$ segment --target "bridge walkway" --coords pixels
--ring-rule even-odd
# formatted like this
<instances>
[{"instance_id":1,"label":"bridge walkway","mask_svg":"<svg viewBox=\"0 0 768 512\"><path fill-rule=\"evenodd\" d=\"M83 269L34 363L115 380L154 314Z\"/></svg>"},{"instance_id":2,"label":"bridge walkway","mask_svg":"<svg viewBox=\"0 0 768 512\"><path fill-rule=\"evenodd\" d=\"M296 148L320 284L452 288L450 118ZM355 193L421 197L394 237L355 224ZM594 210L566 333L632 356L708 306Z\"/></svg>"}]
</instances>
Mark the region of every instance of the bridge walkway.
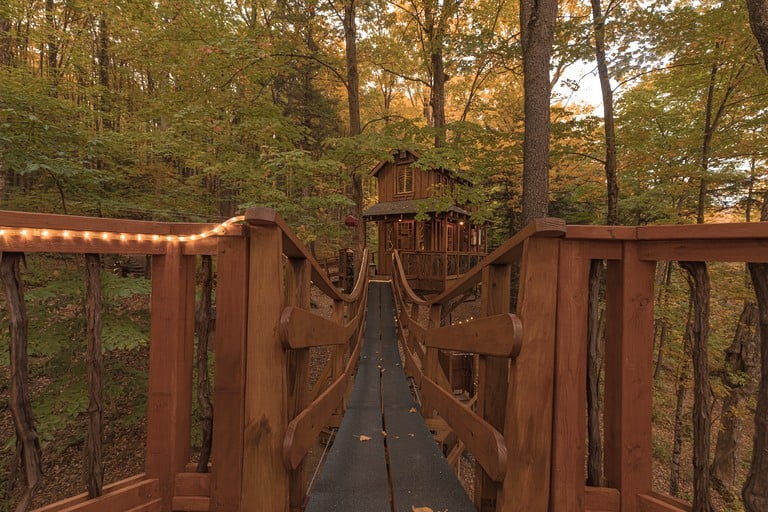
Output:
<instances>
[{"instance_id":1,"label":"bridge walkway","mask_svg":"<svg viewBox=\"0 0 768 512\"><path fill-rule=\"evenodd\" d=\"M347 409L325 464L312 491L306 512L349 511L392 512L411 512L413 508L426 507L454 512L473 512L475 508L426 426L410 391L403 369L398 348L391 287L389 283L375 281L369 285L369 294L366 330L357 375Z\"/></svg>"}]
</instances>

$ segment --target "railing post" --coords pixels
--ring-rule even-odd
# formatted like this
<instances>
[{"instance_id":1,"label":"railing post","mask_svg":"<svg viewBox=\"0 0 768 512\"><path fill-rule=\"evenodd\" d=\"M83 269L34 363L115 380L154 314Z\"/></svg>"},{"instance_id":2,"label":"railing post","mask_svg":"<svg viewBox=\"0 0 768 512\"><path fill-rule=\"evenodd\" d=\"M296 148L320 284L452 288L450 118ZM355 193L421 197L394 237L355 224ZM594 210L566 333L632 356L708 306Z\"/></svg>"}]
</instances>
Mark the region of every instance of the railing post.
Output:
<instances>
[{"instance_id":1,"label":"railing post","mask_svg":"<svg viewBox=\"0 0 768 512\"><path fill-rule=\"evenodd\" d=\"M147 411L147 450L145 468L148 477L159 479L164 510L171 510L172 500L176 473L183 472L190 457L194 320L194 294L196 257L183 255L180 243L168 243L166 253L152 257L152 276L149 385Z\"/></svg>"},{"instance_id":2,"label":"railing post","mask_svg":"<svg viewBox=\"0 0 768 512\"><path fill-rule=\"evenodd\" d=\"M237 236L221 236L218 241L217 264L217 283L216 296L217 308L214 383L214 413L212 455L213 464L211 478L211 509L220 512L239 512L243 477L245 374L245 355L248 305L249 259L249 240L241 231Z\"/></svg>"},{"instance_id":3,"label":"railing post","mask_svg":"<svg viewBox=\"0 0 768 512\"><path fill-rule=\"evenodd\" d=\"M289 473L283 463L282 454L283 443L288 421L288 388L286 366L286 355L278 336L283 294L283 250L281 229L276 223L262 220L252 220L250 227L250 245L248 311L248 319L246 345L246 373L244 433L243 474L241 497L241 511L246 512L287 512L289 508Z\"/></svg>"},{"instance_id":4,"label":"railing post","mask_svg":"<svg viewBox=\"0 0 768 512\"><path fill-rule=\"evenodd\" d=\"M504 432L508 454L508 467L498 502L497 510L507 512L548 512L551 476L552 415L557 301L558 258L559 239L551 238L530 238L524 242L521 266L517 313L523 325L523 341L520 354L511 366Z\"/></svg>"},{"instance_id":5,"label":"railing post","mask_svg":"<svg viewBox=\"0 0 768 512\"><path fill-rule=\"evenodd\" d=\"M288 383L290 387L289 398L289 408L290 420L297 415L308 405L309 359L309 349L301 349L288 351ZM311 266L308 260L301 258L289 258L286 266L285 293L285 304L308 310L310 309ZM306 495L306 479L304 473L304 461L302 461L296 469L290 472L290 507L292 511L302 511Z\"/></svg>"},{"instance_id":6,"label":"railing post","mask_svg":"<svg viewBox=\"0 0 768 512\"><path fill-rule=\"evenodd\" d=\"M605 473L609 486L619 489L621 496L621 512L639 512L637 495L652 491L652 365L654 286L655 262L639 260L637 242L623 242L623 260L609 260L606 278L605 410Z\"/></svg>"},{"instance_id":7,"label":"railing post","mask_svg":"<svg viewBox=\"0 0 768 512\"><path fill-rule=\"evenodd\" d=\"M584 512L585 477L584 464L586 454L585 439L587 336L589 271L591 262L582 243L570 241L560 241L557 300L557 334L556 343L552 464L551 512Z\"/></svg>"},{"instance_id":8,"label":"railing post","mask_svg":"<svg viewBox=\"0 0 768 512\"><path fill-rule=\"evenodd\" d=\"M438 349L427 347L425 353L425 360L423 363L424 375L428 377L440 385L444 379L439 379L438 372L442 372L442 368L439 366ZM431 329L440 327L442 314L442 304L432 304L429 311L428 328ZM421 413L424 418L433 418L435 412L430 401L425 397L423 400Z\"/></svg>"},{"instance_id":9,"label":"railing post","mask_svg":"<svg viewBox=\"0 0 768 512\"><path fill-rule=\"evenodd\" d=\"M504 430L504 422L507 399L507 385L509 373L509 358L492 357L480 355L479 360L477 413L500 432ZM481 313L483 317L510 312L510 292L512 269L510 264L492 264L482 270ZM499 485L486 474L478 462L475 469L475 505L479 512L491 512L496 510Z\"/></svg>"}]
</instances>

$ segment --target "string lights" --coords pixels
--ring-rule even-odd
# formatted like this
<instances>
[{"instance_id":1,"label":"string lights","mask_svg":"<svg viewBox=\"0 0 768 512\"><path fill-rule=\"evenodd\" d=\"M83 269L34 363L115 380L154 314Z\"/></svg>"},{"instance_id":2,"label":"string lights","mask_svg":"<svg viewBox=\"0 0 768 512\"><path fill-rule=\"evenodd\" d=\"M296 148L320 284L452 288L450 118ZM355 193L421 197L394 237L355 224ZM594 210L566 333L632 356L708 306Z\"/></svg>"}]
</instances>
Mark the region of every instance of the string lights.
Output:
<instances>
[{"instance_id":1,"label":"string lights","mask_svg":"<svg viewBox=\"0 0 768 512\"><path fill-rule=\"evenodd\" d=\"M85 240L90 240L97 238L106 241L116 241L123 242L136 241L140 242L147 241L159 242L160 241L185 243L192 242L221 234L225 232L228 226L244 220L244 216L235 216L217 225L213 228L196 234L182 235L164 235L140 233L131 233L107 231L95 233L91 231L80 231L68 229L26 228L0 228L0 238L5 238L17 236L26 239L31 239L35 238L48 239L56 238L71 239L79 238Z\"/></svg>"}]
</instances>

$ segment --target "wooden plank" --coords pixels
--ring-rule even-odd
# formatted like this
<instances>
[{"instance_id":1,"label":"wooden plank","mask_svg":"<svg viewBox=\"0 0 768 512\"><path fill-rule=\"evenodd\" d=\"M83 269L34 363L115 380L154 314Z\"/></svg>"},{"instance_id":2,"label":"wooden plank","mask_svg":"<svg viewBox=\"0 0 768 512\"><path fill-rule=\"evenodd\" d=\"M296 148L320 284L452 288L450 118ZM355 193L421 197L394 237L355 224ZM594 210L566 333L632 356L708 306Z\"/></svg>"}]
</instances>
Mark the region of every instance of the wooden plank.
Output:
<instances>
[{"instance_id":1,"label":"wooden plank","mask_svg":"<svg viewBox=\"0 0 768 512\"><path fill-rule=\"evenodd\" d=\"M101 238L93 238L86 240L79 238L66 238L59 236L43 237L27 237L3 235L0 239L0 252L23 252L28 253L39 252L62 253L86 253L109 254L164 254L168 243L164 241L155 242L151 241L122 241L118 239L105 240Z\"/></svg>"},{"instance_id":2,"label":"wooden plank","mask_svg":"<svg viewBox=\"0 0 768 512\"><path fill-rule=\"evenodd\" d=\"M623 261L608 261L606 280L606 320L604 429L605 433L605 475L609 486L619 490L622 497L621 512L639 512L636 495L651 492L652 441L651 437L652 389L652 366L654 283L655 263L638 260L638 243L625 241Z\"/></svg>"},{"instance_id":3,"label":"wooden plank","mask_svg":"<svg viewBox=\"0 0 768 512\"><path fill-rule=\"evenodd\" d=\"M206 512L210 511L210 498L204 497L182 496L177 496L173 498L172 511L195 512Z\"/></svg>"},{"instance_id":4,"label":"wooden plank","mask_svg":"<svg viewBox=\"0 0 768 512\"><path fill-rule=\"evenodd\" d=\"M606 226L584 225L567 225L565 238L571 240L587 240L591 241L602 240L615 241L632 240L636 240L638 236L638 228L629 226Z\"/></svg>"},{"instance_id":5,"label":"wooden plank","mask_svg":"<svg viewBox=\"0 0 768 512\"><path fill-rule=\"evenodd\" d=\"M617 489L601 487L585 487L583 493L584 510L588 512L619 512L620 508L621 496Z\"/></svg>"},{"instance_id":6,"label":"wooden plank","mask_svg":"<svg viewBox=\"0 0 768 512\"><path fill-rule=\"evenodd\" d=\"M288 422L288 387L286 369L286 355L277 335L282 308L283 288L283 238L280 228L274 225L252 225L250 229L250 241L248 318L254 320L248 322L246 344L245 429L243 459L243 483L241 495L241 512L266 511L287 512L289 508L289 474L282 461L282 445Z\"/></svg>"},{"instance_id":7,"label":"wooden plank","mask_svg":"<svg viewBox=\"0 0 768 512\"><path fill-rule=\"evenodd\" d=\"M332 345L342 345L348 342L358 325L363 312L358 312L357 316L343 326L300 308L289 306L283 310L280 321L280 338L284 348L299 349Z\"/></svg>"},{"instance_id":8,"label":"wooden plank","mask_svg":"<svg viewBox=\"0 0 768 512\"><path fill-rule=\"evenodd\" d=\"M431 329L426 334L426 346L446 350L471 352L485 355L509 358L515 358L519 353L522 340L522 324L516 316L510 313L505 313L474 320L459 324Z\"/></svg>"},{"instance_id":9,"label":"wooden plank","mask_svg":"<svg viewBox=\"0 0 768 512\"><path fill-rule=\"evenodd\" d=\"M459 438L467 447L491 478L495 481L499 482L503 480L507 467L507 451L503 437L497 430L439 386L432 380L425 376L422 381L422 393L429 398L430 402L440 415L451 427Z\"/></svg>"},{"instance_id":10,"label":"wooden plank","mask_svg":"<svg viewBox=\"0 0 768 512\"><path fill-rule=\"evenodd\" d=\"M296 469L329 419L340 403L347 389L348 376L344 374L339 377L315 400L295 418L288 425L283 446L283 462L288 469Z\"/></svg>"},{"instance_id":11,"label":"wooden plank","mask_svg":"<svg viewBox=\"0 0 768 512\"><path fill-rule=\"evenodd\" d=\"M507 444L509 464L499 500L498 511L547 511L549 506L551 469L552 420L554 357L556 330L556 313L559 240L551 238L533 238L526 241L522 255L518 315L523 323L523 346L519 356L512 364L509 381L508 398L504 433Z\"/></svg>"},{"instance_id":12,"label":"wooden plank","mask_svg":"<svg viewBox=\"0 0 768 512\"><path fill-rule=\"evenodd\" d=\"M175 479L175 484L174 495L179 496L199 496L209 497L211 488L211 473L177 473Z\"/></svg>"},{"instance_id":13,"label":"wooden plank","mask_svg":"<svg viewBox=\"0 0 768 512\"><path fill-rule=\"evenodd\" d=\"M84 502L89 500L88 493L86 492L45 506L34 510L34 512L58 512L62 510ZM102 491L104 496L114 493L123 489L147 481L146 474L142 473L117 482L105 485Z\"/></svg>"},{"instance_id":14,"label":"wooden plank","mask_svg":"<svg viewBox=\"0 0 768 512\"><path fill-rule=\"evenodd\" d=\"M60 512L90 512L121 511L145 505L160 498L161 492L158 479L147 479L139 482L126 486L97 498L80 502L69 507L57 509ZM34 512L50 511L47 507Z\"/></svg>"},{"instance_id":15,"label":"wooden plank","mask_svg":"<svg viewBox=\"0 0 768 512\"><path fill-rule=\"evenodd\" d=\"M246 321L248 309L248 259L249 245L247 237L220 237L217 259L216 293L217 309L217 322L215 346L214 380L214 423L212 449L212 459L221 462L212 468L211 483L211 501L213 509L223 512L239 512L243 472L244 427Z\"/></svg>"},{"instance_id":16,"label":"wooden plank","mask_svg":"<svg viewBox=\"0 0 768 512\"><path fill-rule=\"evenodd\" d=\"M716 223L680 225L666 225L644 226L637 227L638 240L695 240L709 239L716 240L753 239L768 239L768 224L760 222L752 223Z\"/></svg>"},{"instance_id":17,"label":"wooden plank","mask_svg":"<svg viewBox=\"0 0 768 512\"><path fill-rule=\"evenodd\" d=\"M642 260L661 261L712 261L735 262L768 262L768 239L753 239L749 240L724 238L718 239L660 241L640 242L637 256Z\"/></svg>"},{"instance_id":18,"label":"wooden plank","mask_svg":"<svg viewBox=\"0 0 768 512\"><path fill-rule=\"evenodd\" d=\"M162 499L156 499L146 503L130 509L125 512L162 512Z\"/></svg>"},{"instance_id":19,"label":"wooden plank","mask_svg":"<svg viewBox=\"0 0 768 512\"><path fill-rule=\"evenodd\" d=\"M584 462L586 454L585 440L587 336L589 271L590 265L586 243L563 241L560 246L558 275L557 320L557 331L555 353L555 374L552 461L552 498L551 508L553 512L580 512L584 510Z\"/></svg>"},{"instance_id":20,"label":"wooden plank","mask_svg":"<svg viewBox=\"0 0 768 512\"><path fill-rule=\"evenodd\" d=\"M507 386L510 362L508 358L480 356L478 365L477 413L498 431L502 432L504 428L507 403ZM482 278L481 313L484 316L509 313L510 309L512 267L508 264L492 264L483 269ZM501 486L488 475L479 464L475 466L475 493L474 500L476 508L481 512L488 512L496 510L498 496Z\"/></svg>"},{"instance_id":21,"label":"wooden plank","mask_svg":"<svg viewBox=\"0 0 768 512\"><path fill-rule=\"evenodd\" d=\"M671 497L655 493L639 494L637 498L639 512L691 512L693 507L689 504Z\"/></svg>"},{"instance_id":22,"label":"wooden plank","mask_svg":"<svg viewBox=\"0 0 768 512\"><path fill-rule=\"evenodd\" d=\"M0 226L5 227L31 228L82 231L124 233L134 233L168 235L177 234L194 234L214 228L215 224L183 224L187 228L184 233L176 233L172 230L175 223L94 217L11 211L0 211Z\"/></svg>"},{"instance_id":23,"label":"wooden plank","mask_svg":"<svg viewBox=\"0 0 768 512\"><path fill-rule=\"evenodd\" d=\"M152 257L152 276L149 385L147 411L147 452L145 465L147 477L159 479L164 508L170 508L175 474L183 471L190 456L190 446L192 403L192 382L196 257L182 256L179 244L169 244L167 255Z\"/></svg>"}]
</instances>

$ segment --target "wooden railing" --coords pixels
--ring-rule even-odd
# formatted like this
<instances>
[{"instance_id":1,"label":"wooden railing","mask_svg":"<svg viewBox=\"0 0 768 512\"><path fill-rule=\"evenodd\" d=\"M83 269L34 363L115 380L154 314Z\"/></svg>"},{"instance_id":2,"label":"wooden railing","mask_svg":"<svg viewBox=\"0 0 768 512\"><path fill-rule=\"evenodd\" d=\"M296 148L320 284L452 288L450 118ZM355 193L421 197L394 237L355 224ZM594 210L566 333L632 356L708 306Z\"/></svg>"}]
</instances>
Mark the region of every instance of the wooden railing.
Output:
<instances>
[{"instance_id":1,"label":"wooden railing","mask_svg":"<svg viewBox=\"0 0 768 512\"><path fill-rule=\"evenodd\" d=\"M400 257L393 255L395 295L408 372L421 390L424 416L439 415L452 427L459 439L479 460L474 497L478 510L577 512L589 511L642 512L686 512L691 505L652 488L652 425L654 313L654 274L657 261L740 262L768 262L768 223L631 227L569 226L550 218L534 222L434 299L424 300L410 289ZM585 486L587 344L590 266L593 260L607 261L605 292L606 312L603 415L604 419L604 487ZM477 397L467 405L453 398L449 384L437 360L438 349L478 353ZM441 324L462 298L480 284L482 318L450 327ZM512 262L519 262L519 282L515 315L520 327L510 317ZM489 345L499 349L492 354Z\"/></svg>"},{"instance_id":2,"label":"wooden railing","mask_svg":"<svg viewBox=\"0 0 768 512\"><path fill-rule=\"evenodd\" d=\"M7 212L0 212L0 252L29 253L150 254L152 286L145 472L103 488L103 496L90 500L86 493L45 507L38 512L215 510L252 511L299 509L307 496L301 463L310 446L332 414L343 409L343 398L359 353L366 306L367 272L361 272L351 294L342 294L333 286L323 270L275 212L264 209L248 209L241 225L178 224ZM193 473L188 467L190 461L196 257L200 255L215 255L217 269L216 286L217 324L215 344L213 444L210 473ZM309 348L326 345L332 347L330 360L313 387L309 387ZM310 313L310 287L312 283L334 302L330 321Z\"/></svg>"}]
</instances>

